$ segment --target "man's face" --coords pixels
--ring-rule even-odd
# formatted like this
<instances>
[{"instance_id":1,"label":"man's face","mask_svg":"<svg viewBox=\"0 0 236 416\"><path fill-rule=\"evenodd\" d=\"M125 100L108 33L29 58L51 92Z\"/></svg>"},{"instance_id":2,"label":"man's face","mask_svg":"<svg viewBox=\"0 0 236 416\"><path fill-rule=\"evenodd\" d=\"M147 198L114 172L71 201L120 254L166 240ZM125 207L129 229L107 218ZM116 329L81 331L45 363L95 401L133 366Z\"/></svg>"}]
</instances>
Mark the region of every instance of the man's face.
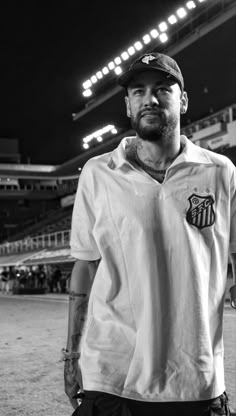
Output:
<instances>
[{"instance_id":1,"label":"man's face","mask_svg":"<svg viewBox=\"0 0 236 416\"><path fill-rule=\"evenodd\" d=\"M138 136L142 139L154 142L165 138L166 136L171 137L172 133L179 127L180 119L180 111L184 104L186 112L187 106L187 96L184 91L182 94L179 86L174 79L168 79L164 73L150 70L135 75L128 87L128 94L126 98L127 116L131 118L131 123Z\"/></svg>"}]
</instances>

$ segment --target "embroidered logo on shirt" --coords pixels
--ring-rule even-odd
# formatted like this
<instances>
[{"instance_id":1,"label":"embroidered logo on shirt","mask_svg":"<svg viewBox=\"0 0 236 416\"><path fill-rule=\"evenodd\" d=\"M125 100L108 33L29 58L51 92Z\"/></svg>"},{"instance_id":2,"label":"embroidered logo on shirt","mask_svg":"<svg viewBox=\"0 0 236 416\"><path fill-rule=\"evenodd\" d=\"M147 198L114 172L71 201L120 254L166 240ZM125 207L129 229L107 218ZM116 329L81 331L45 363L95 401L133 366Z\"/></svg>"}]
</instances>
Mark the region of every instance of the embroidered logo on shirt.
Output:
<instances>
[{"instance_id":1,"label":"embroidered logo on shirt","mask_svg":"<svg viewBox=\"0 0 236 416\"><path fill-rule=\"evenodd\" d=\"M193 225L200 229L213 225L215 221L215 214L213 206L215 201L211 195L204 196L200 196L196 194L193 194L188 198L190 205L186 215L186 218L189 224Z\"/></svg>"},{"instance_id":2,"label":"embroidered logo on shirt","mask_svg":"<svg viewBox=\"0 0 236 416\"><path fill-rule=\"evenodd\" d=\"M152 55L146 55L146 56L142 58L142 62L146 64L149 64L150 62L151 61L155 59L157 59Z\"/></svg>"}]
</instances>

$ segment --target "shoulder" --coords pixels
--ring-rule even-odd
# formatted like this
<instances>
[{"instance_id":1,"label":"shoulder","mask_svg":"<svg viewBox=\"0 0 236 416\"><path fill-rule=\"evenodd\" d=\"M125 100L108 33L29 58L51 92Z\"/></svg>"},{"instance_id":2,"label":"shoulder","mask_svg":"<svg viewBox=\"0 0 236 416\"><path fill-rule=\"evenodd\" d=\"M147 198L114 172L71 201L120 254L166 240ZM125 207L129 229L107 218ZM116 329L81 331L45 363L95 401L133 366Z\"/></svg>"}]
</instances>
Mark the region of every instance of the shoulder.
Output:
<instances>
[{"instance_id":1,"label":"shoulder","mask_svg":"<svg viewBox=\"0 0 236 416\"><path fill-rule=\"evenodd\" d=\"M224 178L234 183L236 182L236 168L232 161L227 157L221 154L220 154L207 150L204 151L208 153L209 157L215 165L219 170Z\"/></svg>"},{"instance_id":2,"label":"shoulder","mask_svg":"<svg viewBox=\"0 0 236 416\"><path fill-rule=\"evenodd\" d=\"M94 173L93 172L103 168L107 166L110 160L111 156L111 152L110 152L100 155L96 156L89 159L85 164L82 170L81 175Z\"/></svg>"},{"instance_id":3,"label":"shoulder","mask_svg":"<svg viewBox=\"0 0 236 416\"><path fill-rule=\"evenodd\" d=\"M106 175L108 167L108 164L111 158L111 152L97 156L93 157L88 160L83 167L79 177L78 185L78 189L82 189L86 190L90 192L94 189L97 189L103 181L102 179L104 176L103 172Z\"/></svg>"},{"instance_id":4,"label":"shoulder","mask_svg":"<svg viewBox=\"0 0 236 416\"><path fill-rule=\"evenodd\" d=\"M235 168L234 164L233 163L228 157L206 149L203 149L204 152L208 154L209 158L213 161L212 162L218 165L221 165L222 167L227 166L227 167L229 166L233 168Z\"/></svg>"},{"instance_id":5,"label":"shoulder","mask_svg":"<svg viewBox=\"0 0 236 416\"><path fill-rule=\"evenodd\" d=\"M196 146L194 147L196 148L198 153L203 155L214 165L218 167L223 169L225 168L232 172L235 170L235 166L231 160L226 156L198 146L192 143L192 146Z\"/></svg>"}]
</instances>

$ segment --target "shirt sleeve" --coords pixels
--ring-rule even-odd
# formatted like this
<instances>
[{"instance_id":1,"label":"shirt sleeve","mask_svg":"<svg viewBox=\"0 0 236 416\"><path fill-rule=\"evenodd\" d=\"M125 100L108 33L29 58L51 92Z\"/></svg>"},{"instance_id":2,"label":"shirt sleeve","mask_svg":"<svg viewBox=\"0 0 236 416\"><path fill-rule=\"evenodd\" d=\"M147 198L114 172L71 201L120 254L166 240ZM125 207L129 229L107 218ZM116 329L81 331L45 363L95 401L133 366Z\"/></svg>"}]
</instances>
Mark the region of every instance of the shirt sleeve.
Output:
<instances>
[{"instance_id":1,"label":"shirt sleeve","mask_svg":"<svg viewBox=\"0 0 236 416\"><path fill-rule=\"evenodd\" d=\"M232 194L231 203L231 220L230 239L230 253L236 253L236 168L234 167L231 183L231 196Z\"/></svg>"},{"instance_id":2,"label":"shirt sleeve","mask_svg":"<svg viewBox=\"0 0 236 416\"><path fill-rule=\"evenodd\" d=\"M91 261L99 259L101 258L93 233L95 223L95 219L94 199L92 193L93 184L91 170L89 163L87 162L80 176L76 195L73 209L70 241L71 251L71 255L77 259Z\"/></svg>"}]
</instances>

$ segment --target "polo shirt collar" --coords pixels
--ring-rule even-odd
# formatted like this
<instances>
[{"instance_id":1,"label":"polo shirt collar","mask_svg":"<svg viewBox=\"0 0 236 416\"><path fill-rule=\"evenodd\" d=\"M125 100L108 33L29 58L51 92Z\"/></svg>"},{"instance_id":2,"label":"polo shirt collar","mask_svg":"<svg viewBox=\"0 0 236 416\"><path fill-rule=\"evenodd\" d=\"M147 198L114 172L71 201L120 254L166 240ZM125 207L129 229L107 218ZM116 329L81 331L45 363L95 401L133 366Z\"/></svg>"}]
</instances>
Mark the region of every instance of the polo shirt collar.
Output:
<instances>
[{"instance_id":1,"label":"polo shirt collar","mask_svg":"<svg viewBox=\"0 0 236 416\"><path fill-rule=\"evenodd\" d=\"M184 162L200 164L214 164L209 155L201 147L194 144L185 136L181 134L181 145L184 147L181 153L173 163L174 165L179 164ZM125 148L130 142L136 140L135 135L130 137L126 137L122 139L118 147L112 151L110 159L108 163L108 167L113 170L117 169L128 162L126 156Z\"/></svg>"},{"instance_id":2,"label":"polo shirt collar","mask_svg":"<svg viewBox=\"0 0 236 416\"><path fill-rule=\"evenodd\" d=\"M108 167L113 170L115 170L119 168L123 165L127 163L128 161L126 157L126 154L125 149L127 145L128 144L132 141L135 141L136 139L135 135L130 137L127 137L123 138L117 148L112 151L110 159L108 163Z\"/></svg>"},{"instance_id":3,"label":"polo shirt collar","mask_svg":"<svg viewBox=\"0 0 236 416\"><path fill-rule=\"evenodd\" d=\"M202 148L200 146L196 145L189 140L185 135L181 135L181 144L183 148L182 152L179 156L174 162L179 163L184 162L200 164L214 164L210 157L210 154L207 152Z\"/></svg>"}]
</instances>

